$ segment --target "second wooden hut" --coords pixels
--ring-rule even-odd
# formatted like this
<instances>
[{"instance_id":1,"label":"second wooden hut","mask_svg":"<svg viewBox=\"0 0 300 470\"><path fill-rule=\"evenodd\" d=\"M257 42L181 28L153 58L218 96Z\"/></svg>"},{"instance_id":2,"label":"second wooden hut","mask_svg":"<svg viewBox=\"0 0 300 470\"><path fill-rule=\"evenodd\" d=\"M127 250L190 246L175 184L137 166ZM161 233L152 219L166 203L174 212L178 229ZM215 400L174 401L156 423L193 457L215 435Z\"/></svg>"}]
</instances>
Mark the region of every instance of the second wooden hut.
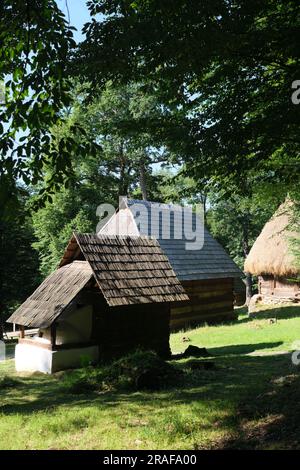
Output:
<instances>
[{"instance_id":1,"label":"second wooden hut","mask_svg":"<svg viewBox=\"0 0 300 470\"><path fill-rule=\"evenodd\" d=\"M195 213L191 213L189 217L184 218L184 212L180 206L123 198L119 209L99 232L105 234L113 234L144 235L156 237L162 250L167 257L179 280L189 296L189 300L173 304L171 308L171 329L176 330L200 324L206 322L211 323L227 321L232 321L237 315L234 310L234 303L237 298L239 304L243 304L245 300L245 286L242 281L243 274L224 249L212 236ZM202 238L202 245L195 249L188 246L193 234ZM236 295L236 287L238 291Z\"/></svg>"}]
</instances>

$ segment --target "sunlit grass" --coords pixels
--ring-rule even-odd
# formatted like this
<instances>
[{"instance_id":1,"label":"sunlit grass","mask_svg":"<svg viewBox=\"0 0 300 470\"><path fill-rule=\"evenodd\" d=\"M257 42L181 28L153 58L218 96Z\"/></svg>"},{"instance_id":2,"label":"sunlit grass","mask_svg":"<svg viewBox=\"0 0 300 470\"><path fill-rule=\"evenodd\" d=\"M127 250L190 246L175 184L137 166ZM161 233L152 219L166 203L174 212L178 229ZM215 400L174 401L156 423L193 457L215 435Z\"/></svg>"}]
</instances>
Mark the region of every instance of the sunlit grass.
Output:
<instances>
[{"instance_id":1,"label":"sunlit grass","mask_svg":"<svg viewBox=\"0 0 300 470\"><path fill-rule=\"evenodd\" d=\"M62 386L64 375L60 373L50 376L39 374L15 374L13 359L0 364L0 376L18 379L16 385L0 387L0 449L183 449L232 447L245 448L285 448L298 446L300 390L298 369L291 363L290 349L294 340L300 336L300 307L288 306L280 309L264 310L259 318L250 320L242 314L240 320L230 325L206 326L185 332L181 332L171 335L172 352L181 352L190 344L207 348L216 366L214 370L186 371L183 382L174 387L155 392L126 392L120 390L79 394L68 393ZM261 437L262 430L272 428L278 422L278 432L269 436L268 431ZM186 360L176 361L183 369ZM297 436L291 441L289 432ZM182 342L183 335L191 341ZM276 318L277 322L270 322L269 318Z\"/></svg>"},{"instance_id":2,"label":"sunlit grass","mask_svg":"<svg viewBox=\"0 0 300 470\"><path fill-rule=\"evenodd\" d=\"M279 308L272 308L269 306L262 306L260 313L250 320L245 314L243 309L238 321L231 324L226 323L216 326L206 326L185 332L180 332L171 336L171 346L173 351L181 352L186 348L188 344L196 344L201 347L206 347L214 354L230 354L249 353L261 350L266 352L269 351L291 351L294 340L300 338L300 307L287 305ZM183 336L191 341L189 342L182 342ZM226 346L226 351L222 350Z\"/></svg>"}]
</instances>

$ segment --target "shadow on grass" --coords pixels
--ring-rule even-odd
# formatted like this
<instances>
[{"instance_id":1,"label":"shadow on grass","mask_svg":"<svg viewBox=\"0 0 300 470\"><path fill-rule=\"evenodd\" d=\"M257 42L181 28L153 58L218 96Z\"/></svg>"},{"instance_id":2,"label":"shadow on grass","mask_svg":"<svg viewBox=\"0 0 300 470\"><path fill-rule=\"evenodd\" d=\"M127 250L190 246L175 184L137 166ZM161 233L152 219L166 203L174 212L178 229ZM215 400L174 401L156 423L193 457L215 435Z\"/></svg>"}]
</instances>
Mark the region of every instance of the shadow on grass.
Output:
<instances>
[{"instance_id":1,"label":"shadow on grass","mask_svg":"<svg viewBox=\"0 0 300 470\"><path fill-rule=\"evenodd\" d=\"M53 377L37 375L21 378L22 385L18 387L18 392L14 389L8 389L0 390L0 412L4 414L20 414L25 415L40 410L50 410L61 405L72 405L91 404L92 401L95 406L116 406L123 402L144 404L151 403L157 406L157 399L170 400L174 403L190 402L202 400L208 402L217 399L237 403L240 399L250 401L264 390L272 376L281 373L282 369L291 370L290 354L285 354L278 356L246 356L226 357L228 353L224 347L225 358L220 355L214 358L216 369L211 371L187 371L183 362L177 366L185 370L184 380L178 386L154 392L119 391L102 393L89 392L83 395L78 395L64 392L60 384L60 379Z\"/></svg>"},{"instance_id":2,"label":"shadow on grass","mask_svg":"<svg viewBox=\"0 0 300 470\"><path fill-rule=\"evenodd\" d=\"M300 304L294 306L276 307L268 309L262 310L255 312L249 317L244 317L232 323L235 324L242 323L246 323L250 322L254 320L265 319L275 318L278 320L295 318L300 317Z\"/></svg>"},{"instance_id":3,"label":"shadow on grass","mask_svg":"<svg viewBox=\"0 0 300 470\"><path fill-rule=\"evenodd\" d=\"M296 306L295 304L295 306L277 307L270 309L262 310L254 314L253 319L257 318L258 319L262 318L267 319L271 318L282 319L288 319L298 317L300 317L300 305Z\"/></svg>"},{"instance_id":4,"label":"shadow on grass","mask_svg":"<svg viewBox=\"0 0 300 470\"><path fill-rule=\"evenodd\" d=\"M245 344L233 345L221 347L210 348L209 353L213 356L220 356L237 355L241 355L248 354L254 352L258 350L268 349L272 349L280 346L284 343L281 341L276 342L263 343L251 344Z\"/></svg>"},{"instance_id":5,"label":"shadow on grass","mask_svg":"<svg viewBox=\"0 0 300 470\"><path fill-rule=\"evenodd\" d=\"M249 323L255 320L276 318L278 320L295 318L300 317L300 304L294 306L276 307L274 306L273 308L261 310L254 312L251 316L247 316L247 307L239 307L235 309L235 313L239 316L236 320L233 320L214 323L209 324L209 326L233 326L241 324ZM179 330L183 333L187 333L191 330L197 327L201 327L207 324L201 322L196 325L191 326L185 330Z\"/></svg>"},{"instance_id":6,"label":"shadow on grass","mask_svg":"<svg viewBox=\"0 0 300 470\"><path fill-rule=\"evenodd\" d=\"M218 443L218 448L226 449L283 450L300 450L300 375L298 371L293 370L287 371L283 369L281 373L275 380L271 380L266 391L258 395L255 403L250 403L247 401L242 401L238 404L237 411L238 421L235 436L224 440Z\"/></svg>"},{"instance_id":7,"label":"shadow on grass","mask_svg":"<svg viewBox=\"0 0 300 470\"><path fill-rule=\"evenodd\" d=\"M281 343L260 343L262 344L232 346L213 349L219 353L214 359L216 369L209 371L187 371L183 362L176 365L185 370L184 380L175 387L155 392L130 392L120 391L101 393L87 393L83 395L77 395L64 392L61 386L61 376L34 375L21 378L22 385L15 389L0 389L0 412L3 416L16 414L27 417L38 411L50 414L61 406L66 411L76 407L92 407L96 410L105 408L114 410L114 415L123 423L124 408L133 416L143 415L151 418L151 426L156 426L157 414L161 409L165 419L176 422L175 431L185 440L187 434L192 437L196 427L180 420L180 414L175 417L174 406L186 405L193 410L193 416L200 424L202 430L212 431L217 427L225 431L223 440L208 443L194 442L194 448L265 448L270 447L297 448L300 434L300 372L292 365L289 353L276 356L248 356L242 355L255 350L275 347ZM203 413L207 410L208 416L212 409L218 420L211 418L203 422Z\"/></svg>"},{"instance_id":8,"label":"shadow on grass","mask_svg":"<svg viewBox=\"0 0 300 470\"><path fill-rule=\"evenodd\" d=\"M16 343L14 342L10 342L12 343L5 343L5 353L6 359L11 359L15 357L15 349Z\"/></svg>"}]
</instances>

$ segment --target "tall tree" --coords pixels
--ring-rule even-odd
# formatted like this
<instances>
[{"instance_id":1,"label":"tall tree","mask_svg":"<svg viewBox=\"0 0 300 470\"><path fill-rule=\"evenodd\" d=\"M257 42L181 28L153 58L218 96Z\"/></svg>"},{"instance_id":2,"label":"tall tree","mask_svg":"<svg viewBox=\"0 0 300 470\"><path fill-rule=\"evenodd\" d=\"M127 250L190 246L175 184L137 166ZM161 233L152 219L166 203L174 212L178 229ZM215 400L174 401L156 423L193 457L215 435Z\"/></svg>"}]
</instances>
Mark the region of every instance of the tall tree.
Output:
<instances>
[{"instance_id":1,"label":"tall tree","mask_svg":"<svg viewBox=\"0 0 300 470\"><path fill-rule=\"evenodd\" d=\"M211 191L209 195L210 207L208 214L208 222L212 233L227 250L233 259L243 271L245 258L247 257L254 242L265 224L273 214L281 202L285 199L287 190L284 185L256 185L254 180L244 181L244 188L238 192L234 191L230 191L230 195L226 197L219 193ZM246 273L246 295L247 303L250 299L252 294L252 277L250 273Z\"/></svg>"},{"instance_id":2,"label":"tall tree","mask_svg":"<svg viewBox=\"0 0 300 470\"><path fill-rule=\"evenodd\" d=\"M73 174L68 185L57 190L43 207L33 213L33 223L36 240L34 244L40 256L40 267L43 275L49 274L57 265L73 230L82 231L95 231L97 222L96 210L101 203L109 203L117 207L118 196L131 195L146 198L152 194L156 186L152 172L152 165L167 159L164 150L156 146L148 133L143 132L136 124L137 120L155 119L161 111L154 98L141 90L141 85L133 84L116 88L108 84L100 96L95 95L92 102L86 102L86 90L90 86L74 84L73 93L73 107L66 113L64 121L52 129L53 137L53 144L58 146L62 138L71 135L74 140L78 139L93 143L94 152L84 156L75 152L70 154L73 164ZM44 166L44 175L46 182L53 172L53 167L49 164ZM75 122L79 122L84 132L84 136L74 133Z\"/></svg>"},{"instance_id":3,"label":"tall tree","mask_svg":"<svg viewBox=\"0 0 300 470\"><path fill-rule=\"evenodd\" d=\"M149 198L148 189L153 165L168 161L170 154L161 144L159 138L155 137L148 131L147 126L162 119L164 112L154 94L149 93L142 83L133 83L116 87L108 82L100 94L95 94L91 103L85 103L84 98L88 93L89 85L83 87L82 96L77 98L77 104L74 108L73 118L79 121L86 132L88 141L92 142L100 148L100 164L107 174L114 175L119 184L118 195L127 195L139 186L139 192L144 199Z\"/></svg>"},{"instance_id":4,"label":"tall tree","mask_svg":"<svg viewBox=\"0 0 300 470\"><path fill-rule=\"evenodd\" d=\"M291 99L293 81L298 79L299 59L297 38L300 31L300 8L298 0L212 0L208 2L177 0L170 2L160 2L156 0L128 2L124 0L91 0L89 4L90 12L96 17L85 26L86 39L80 46L78 53L80 72L95 84L103 84L109 79L126 82L132 80L149 79L163 103L179 118L184 115L190 119L181 128L182 132L174 132L171 139L169 126L164 127L159 123L157 130L176 151L182 153L187 164L197 178L223 176L238 180L250 170L269 170L269 177L276 175L289 182L299 176L299 166L300 162L298 124L300 107L293 104Z\"/></svg>"},{"instance_id":5,"label":"tall tree","mask_svg":"<svg viewBox=\"0 0 300 470\"><path fill-rule=\"evenodd\" d=\"M29 296L37 285L39 278L39 265L37 252L32 248L32 244L35 240L33 231L31 218L27 206L30 195L24 188L19 186L11 188L18 200L18 207L14 206L14 211L17 211L13 219L7 217L3 210L8 210L8 204L4 207L0 208L0 309L0 338L1 336L1 327L10 312L14 309Z\"/></svg>"}]
</instances>

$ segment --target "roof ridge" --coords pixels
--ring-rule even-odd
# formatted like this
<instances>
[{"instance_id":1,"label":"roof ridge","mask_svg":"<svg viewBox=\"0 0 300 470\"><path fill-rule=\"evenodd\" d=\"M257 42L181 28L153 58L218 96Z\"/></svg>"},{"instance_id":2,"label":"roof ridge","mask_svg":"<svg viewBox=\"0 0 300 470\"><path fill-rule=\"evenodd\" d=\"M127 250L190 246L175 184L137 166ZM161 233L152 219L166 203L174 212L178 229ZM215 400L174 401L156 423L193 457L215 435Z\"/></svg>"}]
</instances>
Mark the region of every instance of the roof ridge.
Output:
<instances>
[{"instance_id":1,"label":"roof ridge","mask_svg":"<svg viewBox=\"0 0 300 470\"><path fill-rule=\"evenodd\" d=\"M86 232L73 232L74 236L92 236L100 238L100 239L105 238L110 238L114 239L119 238L131 238L138 239L136 238L147 239L155 239L155 237L151 235L147 235L141 234L137 235L133 235L123 234L125 235L119 234L108 234L104 233Z\"/></svg>"},{"instance_id":2,"label":"roof ridge","mask_svg":"<svg viewBox=\"0 0 300 470\"><path fill-rule=\"evenodd\" d=\"M188 208L191 206L178 203L170 202L164 202L154 201L135 199L127 198L127 203L135 203L142 204L146 206L148 205L149 206L153 205L165 206L169 208L178 208L176 207L184 208Z\"/></svg>"}]
</instances>

